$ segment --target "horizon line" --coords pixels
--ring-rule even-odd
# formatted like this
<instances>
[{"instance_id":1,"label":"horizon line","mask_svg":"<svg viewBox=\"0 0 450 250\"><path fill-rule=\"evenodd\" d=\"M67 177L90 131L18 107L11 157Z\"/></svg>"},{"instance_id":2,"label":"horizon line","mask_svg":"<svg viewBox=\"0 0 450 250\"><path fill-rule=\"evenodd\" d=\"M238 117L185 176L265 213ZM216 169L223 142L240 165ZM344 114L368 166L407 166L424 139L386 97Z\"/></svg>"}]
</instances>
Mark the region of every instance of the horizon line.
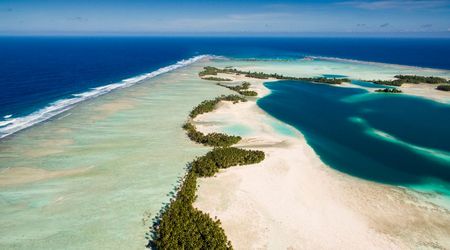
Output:
<instances>
[{"instance_id":1,"label":"horizon line","mask_svg":"<svg viewBox=\"0 0 450 250\"><path fill-rule=\"evenodd\" d=\"M443 32L247 32L241 31L243 32L37 32L33 33L17 32L0 32L0 37L250 37L248 38L255 37L290 37L294 38L309 37L333 37L337 38L341 37L370 38L384 38L446 38L450 38L450 32L441 31Z\"/></svg>"}]
</instances>

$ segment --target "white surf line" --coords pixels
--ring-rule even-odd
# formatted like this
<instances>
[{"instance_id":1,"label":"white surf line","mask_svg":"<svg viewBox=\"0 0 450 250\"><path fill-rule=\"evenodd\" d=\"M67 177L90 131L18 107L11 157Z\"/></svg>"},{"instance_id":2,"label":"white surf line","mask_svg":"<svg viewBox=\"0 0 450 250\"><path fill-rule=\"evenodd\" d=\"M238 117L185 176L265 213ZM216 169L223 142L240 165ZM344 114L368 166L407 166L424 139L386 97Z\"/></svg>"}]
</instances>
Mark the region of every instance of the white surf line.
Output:
<instances>
[{"instance_id":1,"label":"white surf line","mask_svg":"<svg viewBox=\"0 0 450 250\"><path fill-rule=\"evenodd\" d=\"M157 76L189 65L203 59L211 59L217 57L213 55L201 55L179 61L177 63L164 67L152 72L125 79L120 82L94 88L83 93L73 94L71 98L62 99L52 103L47 106L28 115L16 118L6 117L4 121L0 121L0 139L15 133L31 126L49 119L72 108L79 103L105 94L117 89L129 87L143 80L149 79Z\"/></svg>"}]
</instances>

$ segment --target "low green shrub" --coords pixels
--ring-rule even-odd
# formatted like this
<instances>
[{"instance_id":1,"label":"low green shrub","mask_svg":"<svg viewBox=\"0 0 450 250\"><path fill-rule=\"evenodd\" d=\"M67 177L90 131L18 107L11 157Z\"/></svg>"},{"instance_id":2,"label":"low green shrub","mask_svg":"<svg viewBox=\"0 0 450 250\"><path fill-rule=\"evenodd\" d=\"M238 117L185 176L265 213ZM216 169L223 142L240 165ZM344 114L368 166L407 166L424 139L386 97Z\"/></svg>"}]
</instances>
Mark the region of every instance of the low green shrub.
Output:
<instances>
[{"instance_id":1,"label":"low green shrub","mask_svg":"<svg viewBox=\"0 0 450 250\"><path fill-rule=\"evenodd\" d=\"M448 85L438 85L436 89L438 90L445 91L450 91L450 84L446 84Z\"/></svg>"},{"instance_id":2,"label":"low green shrub","mask_svg":"<svg viewBox=\"0 0 450 250\"><path fill-rule=\"evenodd\" d=\"M397 86L398 87L402 85L403 83L403 82L397 79L395 80L376 80L372 81L373 83L381 85L393 86Z\"/></svg>"},{"instance_id":3,"label":"low green shrub","mask_svg":"<svg viewBox=\"0 0 450 250\"><path fill-rule=\"evenodd\" d=\"M240 85L234 86L229 86L219 83L218 84L218 85L229 89L237 92L242 95L247 96L257 96L257 92L249 90L247 89L250 87L250 83L248 82L244 82Z\"/></svg>"},{"instance_id":4,"label":"low green shrub","mask_svg":"<svg viewBox=\"0 0 450 250\"><path fill-rule=\"evenodd\" d=\"M205 80L216 81L232 81L232 80L227 78L213 77L204 77L201 79Z\"/></svg>"},{"instance_id":5,"label":"low green shrub","mask_svg":"<svg viewBox=\"0 0 450 250\"><path fill-rule=\"evenodd\" d=\"M234 103L243 102L247 101L246 99L237 95L223 95L221 96L216 98L212 100L206 100L197 106L191 111L189 115L191 118L195 118L197 115L213 111L215 108L216 104L217 104L221 101L230 101Z\"/></svg>"},{"instance_id":6,"label":"low green shrub","mask_svg":"<svg viewBox=\"0 0 450 250\"><path fill-rule=\"evenodd\" d=\"M412 83L416 84L421 83L436 84L441 83L445 83L448 81L445 79L440 77L428 76L407 75L396 75L395 78L399 79L401 82L406 83Z\"/></svg>"},{"instance_id":7,"label":"low green shrub","mask_svg":"<svg viewBox=\"0 0 450 250\"><path fill-rule=\"evenodd\" d=\"M241 90L243 91L239 91L239 94L246 96L257 96L257 92L249 90Z\"/></svg>"},{"instance_id":8,"label":"low green shrub","mask_svg":"<svg viewBox=\"0 0 450 250\"><path fill-rule=\"evenodd\" d=\"M223 168L227 168L232 166L253 164L260 162L264 160L265 156L264 152L255 150L246 150L238 148L230 147L223 148L216 148L209 152L205 155L196 159L192 164L192 170L199 176L203 177L212 176L217 173L219 169Z\"/></svg>"},{"instance_id":9,"label":"low green shrub","mask_svg":"<svg viewBox=\"0 0 450 250\"><path fill-rule=\"evenodd\" d=\"M214 67L208 66L207 66L203 68L203 71L199 72L199 76L201 77L207 75L217 75L218 71L218 69Z\"/></svg>"},{"instance_id":10,"label":"low green shrub","mask_svg":"<svg viewBox=\"0 0 450 250\"><path fill-rule=\"evenodd\" d=\"M220 147L227 147L237 143L241 140L241 136L232 136L221 133L214 133L206 134L206 135L201 132L197 131L195 126L192 123L188 122L183 125L183 127L187 132L188 137L193 141L207 146Z\"/></svg>"},{"instance_id":11,"label":"low green shrub","mask_svg":"<svg viewBox=\"0 0 450 250\"><path fill-rule=\"evenodd\" d=\"M389 93L402 93L402 91L396 88L386 88L382 89L378 89L374 91L376 92Z\"/></svg>"},{"instance_id":12,"label":"low green shrub","mask_svg":"<svg viewBox=\"0 0 450 250\"><path fill-rule=\"evenodd\" d=\"M396 75L394 80L379 80L371 81L377 84L384 85L396 86L400 86L405 83L410 83L414 84L425 83L432 84L445 83L448 81L445 79L440 77L428 76L407 75Z\"/></svg>"}]
</instances>

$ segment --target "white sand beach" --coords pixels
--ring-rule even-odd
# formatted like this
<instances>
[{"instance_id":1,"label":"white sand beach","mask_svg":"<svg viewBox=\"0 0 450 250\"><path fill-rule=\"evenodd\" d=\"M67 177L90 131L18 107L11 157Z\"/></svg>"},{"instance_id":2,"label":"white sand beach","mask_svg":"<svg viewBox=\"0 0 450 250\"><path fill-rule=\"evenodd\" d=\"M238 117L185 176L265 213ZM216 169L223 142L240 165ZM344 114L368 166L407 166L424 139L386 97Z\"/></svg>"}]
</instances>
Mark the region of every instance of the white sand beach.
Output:
<instances>
[{"instance_id":1,"label":"white sand beach","mask_svg":"<svg viewBox=\"0 0 450 250\"><path fill-rule=\"evenodd\" d=\"M402 188L375 183L352 177L334 170L323 163L299 132L295 131L293 136L284 135L268 124L276 121L257 106L255 99L240 104L222 103L216 111L198 116L195 120L196 125L201 132L223 131L225 125L238 124L251 128L252 132L236 146L244 148L263 150L266 154L266 158L263 162L249 166L235 167L223 170L214 177L199 179L198 198L194 205L220 220L225 231L235 249L424 249L450 249L450 214L448 210L418 198ZM269 93L260 80L247 79L243 76L222 75L235 81L247 81L252 83L251 89L257 91L259 97Z\"/></svg>"},{"instance_id":2,"label":"white sand beach","mask_svg":"<svg viewBox=\"0 0 450 250\"><path fill-rule=\"evenodd\" d=\"M436 90L436 85L430 84L404 84L399 88L401 89L403 93L410 95L427 98L440 102L445 103L449 103L450 101L450 92L446 91L442 91Z\"/></svg>"}]
</instances>

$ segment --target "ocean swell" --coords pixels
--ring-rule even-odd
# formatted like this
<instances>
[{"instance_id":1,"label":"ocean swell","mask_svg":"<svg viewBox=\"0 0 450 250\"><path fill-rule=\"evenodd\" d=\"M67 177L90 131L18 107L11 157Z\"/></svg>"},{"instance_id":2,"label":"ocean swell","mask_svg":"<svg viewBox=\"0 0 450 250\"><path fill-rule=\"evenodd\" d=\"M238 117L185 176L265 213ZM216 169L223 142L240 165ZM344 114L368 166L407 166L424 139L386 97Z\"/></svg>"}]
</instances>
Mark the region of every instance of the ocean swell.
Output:
<instances>
[{"instance_id":1,"label":"ocean swell","mask_svg":"<svg viewBox=\"0 0 450 250\"><path fill-rule=\"evenodd\" d=\"M59 100L50 104L43 108L25 116L15 118L9 115L4 117L4 120L0 120L0 139L48 119L54 116L62 113L70 109L80 102L91 99L110 92L117 89L129 87L143 80L151 78L183 67L203 59L214 58L214 56L208 55L200 55L184 60L178 61L177 63L164 67L152 72L125 79L119 82L90 89L90 90L82 93L74 94L69 98Z\"/></svg>"}]
</instances>

